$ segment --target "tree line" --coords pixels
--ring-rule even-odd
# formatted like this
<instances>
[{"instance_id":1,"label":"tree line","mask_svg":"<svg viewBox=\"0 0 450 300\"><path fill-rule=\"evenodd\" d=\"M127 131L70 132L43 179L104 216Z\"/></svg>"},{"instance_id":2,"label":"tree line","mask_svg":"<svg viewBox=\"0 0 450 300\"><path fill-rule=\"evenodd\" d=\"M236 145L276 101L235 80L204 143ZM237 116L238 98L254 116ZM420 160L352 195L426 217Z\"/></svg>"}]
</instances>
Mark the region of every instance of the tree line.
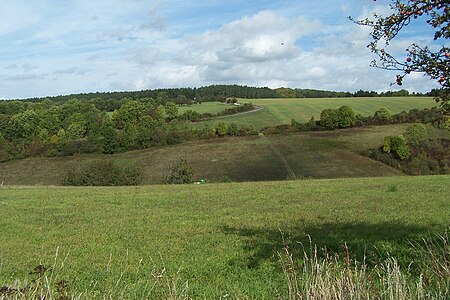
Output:
<instances>
[{"instance_id":1,"label":"tree line","mask_svg":"<svg viewBox=\"0 0 450 300\"><path fill-rule=\"evenodd\" d=\"M247 99L270 98L328 98L351 97L392 97L415 96L435 96L439 95L439 90L433 90L428 93L411 93L404 89L397 91L391 91L379 93L374 91L367 91L361 90L354 92L340 92L310 89L301 89L285 88L271 89L267 87L255 87L236 85L212 85L198 88L182 88L162 89L135 91L111 92L100 92L65 95L52 97L23 99L22 101L36 103L50 101L61 104L75 98L81 101L89 102L102 111L112 112L126 102L146 98L150 98L159 104L164 105L168 102L174 102L180 105L189 105L193 103L212 102L220 101L225 102L230 98L243 98ZM3 106L4 102L0 100L0 113L5 113Z\"/></svg>"},{"instance_id":2,"label":"tree line","mask_svg":"<svg viewBox=\"0 0 450 300\"><path fill-rule=\"evenodd\" d=\"M179 143L189 140L228 135L239 135L256 134L255 130L250 127L241 128L234 124L219 123L217 127L206 127L198 129L191 125L191 120L184 114L179 115L177 103L169 101L163 105L151 98L141 98L136 100L128 100L112 112L98 109L92 102L75 99L60 104L47 99L40 102L6 101L0 105L0 162L32 156L57 156L72 155L78 153L102 153L109 154L113 153ZM251 103L232 107L221 114L230 114L252 109Z\"/></svg>"}]
</instances>

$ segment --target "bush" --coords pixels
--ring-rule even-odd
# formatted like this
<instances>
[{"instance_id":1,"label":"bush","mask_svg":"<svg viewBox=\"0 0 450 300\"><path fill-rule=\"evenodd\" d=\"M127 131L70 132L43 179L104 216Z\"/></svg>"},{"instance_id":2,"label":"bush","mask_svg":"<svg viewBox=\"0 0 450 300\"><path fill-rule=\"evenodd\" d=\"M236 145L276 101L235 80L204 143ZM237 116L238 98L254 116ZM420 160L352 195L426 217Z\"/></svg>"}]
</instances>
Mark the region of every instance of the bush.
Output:
<instances>
[{"instance_id":1,"label":"bush","mask_svg":"<svg viewBox=\"0 0 450 300\"><path fill-rule=\"evenodd\" d=\"M385 137L384 142L383 148L384 152L388 153L392 153L397 156L400 160L404 160L410 156L411 152L409 148L406 143L406 141L404 137L400 135L396 135L398 136L389 136Z\"/></svg>"},{"instance_id":2,"label":"bush","mask_svg":"<svg viewBox=\"0 0 450 300\"><path fill-rule=\"evenodd\" d=\"M110 160L101 160L92 162L86 167L79 169L73 169L69 170L66 177L63 181L63 185L76 186L125 186L138 185L142 182L143 174L140 168L134 165L126 166L121 166Z\"/></svg>"},{"instance_id":3,"label":"bush","mask_svg":"<svg viewBox=\"0 0 450 300\"><path fill-rule=\"evenodd\" d=\"M404 134L407 144L413 147L417 147L418 146L424 142L428 141L428 132L426 126L422 124L413 124L407 128L405 133Z\"/></svg>"},{"instance_id":4,"label":"bush","mask_svg":"<svg viewBox=\"0 0 450 300\"><path fill-rule=\"evenodd\" d=\"M374 119L383 124L387 123L390 119L391 118L391 114L389 110L386 107L382 107L376 111L374 115Z\"/></svg>"},{"instance_id":5,"label":"bush","mask_svg":"<svg viewBox=\"0 0 450 300\"><path fill-rule=\"evenodd\" d=\"M168 171L167 172L164 176L164 183L167 184L189 184L194 182L192 168L190 167L185 159L180 159L180 160L176 165L172 166L170 166Z\"/></svg>"},{"instance_id":6,"label":"bush","mask_svg":"<svg viewBox=\"0 0 450 300\"><path fill-rule=\"evenodd\" d=\"M217 125L216 130L217 135L222 137L226 135L228 131L228 126L227 124L223 122L219 122Z\"/></svg>"},{"instance_id":7,"label":"bush","mask_svg":"<svg viewBox=\"0 0 450 300\"><path fill-rule=\"evenodd\" d=\"M356 117L354 111L348 106L343 106L337 109L326 109L321 112L320 119L320 124L326 128L329 129L342 128L346 128L354 126L356 122Z\"/></svg>"}]
</instances>

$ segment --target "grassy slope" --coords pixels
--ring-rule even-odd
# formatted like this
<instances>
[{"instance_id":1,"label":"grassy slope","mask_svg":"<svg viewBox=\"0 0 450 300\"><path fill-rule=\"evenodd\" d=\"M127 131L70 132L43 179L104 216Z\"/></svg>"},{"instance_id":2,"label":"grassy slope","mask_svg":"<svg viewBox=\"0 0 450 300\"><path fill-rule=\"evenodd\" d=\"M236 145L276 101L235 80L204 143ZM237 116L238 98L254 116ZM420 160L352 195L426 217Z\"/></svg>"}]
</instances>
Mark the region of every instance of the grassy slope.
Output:
<instances>
[{"instance_id":1,"label":"grassy slope","mask_svg":"<svg viewBox=\"0 0 450 300\"><path fill-rule=\"evenodd\" d=\"M107 285L114 285L124 270L120 285L129 284L128 289L135 291L144 280L152 276L151 271L155 265L173 273L182 268L179 275L183 279L188 279L192 298L218 298L226 293L231 298L244 297L266 299L278 298L278 291L286 291L276 254L286 243L294 254L302 249L298 242L308 243L307 234L311 235L313 242L337 251L346 240L351 252L360 257L365 253L369 262L375 263L374 253L388 251L397 258L409 260L407 238L417 239L428 234L441 232L449 224L448 195L450 191L450 176L407 177L318 180L173 186L155 186L116 188L32 188L0 187L0 286L11 283L16 279L26 278L29 271L39 264L51 265L57 245L61 260L67 256L61 276L68 281L72 291L83 291L87 289L102 289ZM134 272L141 258L143 265L138 273Z\"/></svg>"},{"instance_id":2,"label":"grassy slope","mask_svg":"<svg viewBox=\"0 0 450 300\"><path fill-rule=\"evenodd\" d=\"M215 114L219 112L221 112L229 108L235 107L233 106L235 105L226 104L219 102L203 102L205 103L191 105L189 106L178 106L179 115L180 114L181 114L188 110L192 110L196 111L200 113L208 113Z\"/></svg>"},{"instance_id":3,"label":"grassy slope","mask_svg":"<svg viewBox=\"0 0 450 300\"><path fill-rule=\"evenodd\" d=\"M387 176L402 175L399 171L359 155L362 150L380 146L386 135L403 133L408 124L365 128L357 128L325 132L314 132L285 135L254 136L237 138L219 138L211 140L195 141L168 147L135 151L113 155L79 155L70 157L48 158L32 158L4 163L0 163L0 180L9 185L58 185L69 168L86 164L93 160L109 158L125 162L133 162L143 167L146 175L145 184L160 183L167 168L183 157L191 164L197 179L203 178L212 179L226 175L234 181L282 180L291 176L292 172L298 177L327 178L350 177Z\"/></svg>"},{"instance_id":4,"label":"grassy slope","mask_svg":"<svg viewBox=\"0 0 450 300\"><path fill-rule=\"evenodd\" d=\"M301 122L307 122L313 115L316 120L320 119L320 112L325 109L330 108L337 108L344 105L352 107L355 112L365 116L373 115L374 112L381 107L387 107L393 113L397 113L404 110L408 111L413 108L423 109L437 106L432 97L375 97L373 98L316 98L312 99L308 98L294 99L263 99L241 100L251 102L256 105L265 107L264 110L248 115L233 116L206 121L211 126L216 125L219 121L234 122L241 126L253 125L257 129L269 126L274 126L282 124L290 124L292 118ZM196 126L204 126L200 124Z\"/></svg>"}]
</instances>

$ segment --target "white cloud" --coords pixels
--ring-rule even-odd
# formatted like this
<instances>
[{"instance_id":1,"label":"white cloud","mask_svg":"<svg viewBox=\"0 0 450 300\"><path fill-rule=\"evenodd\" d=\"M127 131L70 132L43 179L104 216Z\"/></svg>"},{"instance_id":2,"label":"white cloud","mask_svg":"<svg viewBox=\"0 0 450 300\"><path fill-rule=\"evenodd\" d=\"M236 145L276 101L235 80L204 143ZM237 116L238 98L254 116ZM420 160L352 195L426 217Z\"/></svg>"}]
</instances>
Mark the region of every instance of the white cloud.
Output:
<instances>
[{"instance_id":1,"label":"white cloud","mask_svg":"<svg viewBox=\"0 0 450 300\"><path fill-rule=\"evenodd\" d=\"M95 91L126 90L138 90L150 88L194 86L223 83L277 87L281 86L341 90L385 90L393 88L388 85L395 77L395 73L369 68L369 63L374 57L366 47L370 40L370 29L353 24L345 16L352 14L362 17L369 16L374 9L387 14L386 6L374 6L371 0L332 1L328 0L318 4L301 1L289 1L278 10L271 4L272 10L257 11L264 4L246 5L239 1L231 1L229 5L236 5L235 9L220 14L228 22L208 12L224 2L212 1L207 4L191 1L170 0L156 3L152 0L75 0L58 3L48 0L37 1L7 0L0 3L0 25L0 42L10 47L0 47L0 93L12 97L40 96ZM427 91L433 86L427 79L413 74L405 83L404 87L417 91ZM402 51L413 41L429 41L428 37L417 34L400 40L392 44L393 51ZM10 18L2 8L12 12ZM183 10L194 9L190 15ZM240 10L238 4L245 6L245 10ZM195 28L194 34L188 28Z\"/></svg>"}]
</instances>

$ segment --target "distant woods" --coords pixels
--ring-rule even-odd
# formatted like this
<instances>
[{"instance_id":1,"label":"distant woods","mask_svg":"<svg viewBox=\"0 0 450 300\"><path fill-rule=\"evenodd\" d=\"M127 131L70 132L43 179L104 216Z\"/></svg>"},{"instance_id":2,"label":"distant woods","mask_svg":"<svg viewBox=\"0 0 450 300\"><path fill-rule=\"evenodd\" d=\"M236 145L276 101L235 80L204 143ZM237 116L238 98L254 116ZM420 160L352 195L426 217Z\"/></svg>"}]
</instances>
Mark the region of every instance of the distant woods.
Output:
<instances>
[{"instance_id":1,"label":"distant woods","mask_svg":"<svg viewBox=\"0 0 450 300\"><path fill-rule=\"evenodd\" d=\"M427 94L415 93L411 93L404 89L397 91L391 91L379 93L372 91L368 91L360 90L356 92L340 92L310 89L301 89L285 88L271 89L267 87L254 87L235 85L213 85L209 86L196 88L183 88L161 89L126 92L103 92L76 94L52 97L24 99L27 102L43 102L50 100L55 103L61 104L75 98L83 101L87 101L101 111L111 112L121 107L122 104L128 101L148 98L152 99L159 104L164 105L168 102L173 102L180 105L188 105L193 103L210 102L224 102L229 98L261 99L262 98L328 98L351 97L386 97L421 96L439 96L439 90L433 90ZM1 103L0 105L0 114L4 113Z\"/></svg>"},{"instance_id":2,"label":"distant woods","mask_svg":"<svg viewBox=\"0 0 450 300\"><path fill-rule=\"evenodd\" d=\"M147 97L134 99L130 98L116 99L120 103L111 113L108 108L99 105L100 98L88 100L75 98L62 102L57 102L47 99L35 102L23 101L0 101L0 162L34 156L63 156L81 153L102 153L109 154L126 151L180 143L184 141L228 135L245 135L258 133L251 127L239 127L235 124L219 124L218 128L205 126L199 130L190 124L194 122L214 117L249 111L255 108L249 103L238 104L234 98L223 100L228 103L222 112L215 114L203 114L190 110L182 114L177 111L180 105L192 104L183 96L178 96L173 99L163 92L159 92L155 99Z\"/></svg>"}]
</instances>

